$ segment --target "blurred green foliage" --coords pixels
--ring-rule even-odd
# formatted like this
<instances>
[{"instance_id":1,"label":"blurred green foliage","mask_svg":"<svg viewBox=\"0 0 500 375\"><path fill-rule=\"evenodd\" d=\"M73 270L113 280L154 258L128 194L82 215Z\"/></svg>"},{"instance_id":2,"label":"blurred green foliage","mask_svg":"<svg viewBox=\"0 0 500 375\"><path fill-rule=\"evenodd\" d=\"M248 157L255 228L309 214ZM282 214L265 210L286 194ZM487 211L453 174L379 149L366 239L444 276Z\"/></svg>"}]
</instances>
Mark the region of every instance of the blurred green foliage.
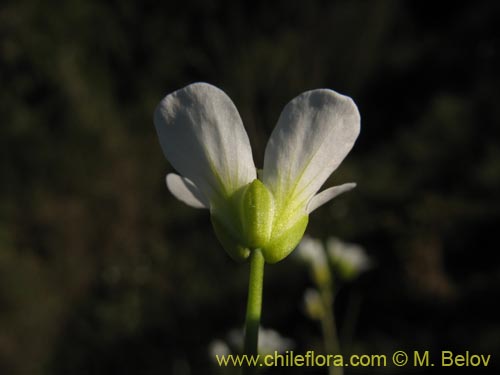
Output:
<instances>
[{"instance_id":1,"label":"blurred green foliage","mask_svg":"<svg viewBox=\"0 0 500 375\"><path fill-rule=\"evenodd\" d=\"M358 188L314 213L308 231L319 238L333 235L363 244L378 265L369 274L338 292L337 314L348 322L354 305L359 311L356 328L344 338L344 351L379 353L401 348L431 350L450 349L500 353L499 310L495 303L500 291L500 267L496 229L500 221L499 72L498 2L442 2L438 5L415 1L258 1L251 2L187 0L179 2L69 0L65 2L28 0L1 2L0 15L0 374L194 374L209 371L208 343L243 323L247 266L234 264L225 254L212 233L207 213L184 207L167 192L162 178L170 168L161 153L152 124L152 110L164 95L194 81L206 81L221 87L237 104L250 137L257 166L262 164L265 143L285 103L306 89L329 87L355 98L362 115L362 134L352 153L327 183L357 181ZM319 348L319 331L306 318L300 305L308 274L292 257L266 269L263 323L294 339L298 350ZM371 373L383 373L386 369L369 369ZM282 373L304 373L295 368Z\"/></svg>"}]
</instances>

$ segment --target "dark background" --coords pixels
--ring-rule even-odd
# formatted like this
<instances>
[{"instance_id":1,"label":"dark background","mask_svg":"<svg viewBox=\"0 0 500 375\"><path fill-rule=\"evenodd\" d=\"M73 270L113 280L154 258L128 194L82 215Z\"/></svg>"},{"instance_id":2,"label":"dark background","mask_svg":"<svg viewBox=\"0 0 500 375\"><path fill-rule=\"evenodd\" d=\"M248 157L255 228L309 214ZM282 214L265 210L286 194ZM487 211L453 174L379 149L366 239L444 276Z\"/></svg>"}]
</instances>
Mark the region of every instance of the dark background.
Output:
<instances>
[{"instance_id":1,"label":"dark background","mask_svg":"<svg viewBox=\"0 0 500 375\"><path fill-rule=\"evenodd\" d=\"M489 369L464 369L464 374L495 373L500 365L500 266L498 248L500 213L499 82L499 2L413 1L169 1L26 0L1 2L0 9L0 374L192 374L219 373L208 353L209 343L243 324L248 266L233 263L216 240L206 211L194 210L175 200L164 187L164 176L171 168L162 155L151 119L154 108L163 96L194 81L207 81L223 89L236 103L251 139L256 165L261 166L266 142L284 105L304 90L328 87L354 98L362 114L362 131L355 148L326 184L356 181L359 187L312 214L308 234L324 239L333 235L364 246L377 266L353 283L342 286L337 296L336 310L344 353L391 353L395 350L428 350L436 356L442 349L493 355ZM306 317L302 304L303 291L311 284L306 268L292 257L266 268L263 323L295 341L295 350L321 349L321 328ZM456 374L459 368L358 368L346 374ZM268 370L268 373L302 374L304 369ZM326 369L315 368L308 373L326 374Z\"/></svg>"}]
</instances>

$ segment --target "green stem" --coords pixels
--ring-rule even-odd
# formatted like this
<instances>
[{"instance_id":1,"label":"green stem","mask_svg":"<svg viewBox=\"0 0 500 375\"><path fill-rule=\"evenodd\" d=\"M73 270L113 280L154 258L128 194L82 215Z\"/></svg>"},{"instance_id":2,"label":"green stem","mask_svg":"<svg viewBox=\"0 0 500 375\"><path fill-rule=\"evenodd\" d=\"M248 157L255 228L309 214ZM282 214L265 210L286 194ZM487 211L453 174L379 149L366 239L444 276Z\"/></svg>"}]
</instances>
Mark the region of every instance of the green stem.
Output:
<instances>
[{"instance_id":1,"label":"green stem","mask_svg":"<svg viewBox=\"0 0 500 375\"><path fill-rule=\"evenodd\" d=\"M323 332L325 349L328 354L333 354L335 355L340 354L340 348L334 312L334 300L332 288L324 288L321 292L322 299L325 314L322 320L322 328ZM331 366L329 369L329 375L343 375L343 367Z\"/></svg>"},{"instance_id":2,"label":"green stem","mask_svg":"<svg viewBox=\"0 0 500 375\"><path fill-rule=\"evenodd\" d=\"M250 269L248 293L245 329L244 354L251 355L258 355L258 336L260 323L262 304L263 281L265 260L260 249L256 249L252 251L250 258ZM256 374L257 367L243 367L243 375L249 375Z\"/></svg>"}]
</instances>

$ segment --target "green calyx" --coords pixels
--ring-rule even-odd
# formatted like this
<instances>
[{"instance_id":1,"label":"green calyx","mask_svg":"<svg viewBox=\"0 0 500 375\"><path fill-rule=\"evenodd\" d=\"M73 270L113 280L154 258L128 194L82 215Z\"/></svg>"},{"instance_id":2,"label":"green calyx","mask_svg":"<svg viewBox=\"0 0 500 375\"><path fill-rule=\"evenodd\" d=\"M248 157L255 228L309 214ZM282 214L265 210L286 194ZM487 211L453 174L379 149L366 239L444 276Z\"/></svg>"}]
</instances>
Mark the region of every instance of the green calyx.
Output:
<instances>
[{"instance_id":1,"label":"green calyx","mask_svg":"<svg viewBox=\"0 0 500 375\"><path fill-rule=\"evenodd\" d=\"M222 206L211 212L212 223L216 234L225 249L232 258L237 261L243 261L247 259L253 249L260 249L267 263L275 263L283 259L295 248L302 238L308 222L308 216L302 207L292 211L284 207L284 209L277 209L273 195L260 180L256 179L238 191Z\"/></svg>"},{"instance_id":2,"label":"green calyx","mask_svg":"<svg viewBox=\"0 0 500 375\"><path fill-rule=\"evenodd\" d=\"M271 193L260 180L256 179L244 188L238 203L239 207L239 218L242 225L242 229L245 243L251 248L263 248L269 242L273 226L274 210L274 199Z\"/></svg>"}]
</instances>

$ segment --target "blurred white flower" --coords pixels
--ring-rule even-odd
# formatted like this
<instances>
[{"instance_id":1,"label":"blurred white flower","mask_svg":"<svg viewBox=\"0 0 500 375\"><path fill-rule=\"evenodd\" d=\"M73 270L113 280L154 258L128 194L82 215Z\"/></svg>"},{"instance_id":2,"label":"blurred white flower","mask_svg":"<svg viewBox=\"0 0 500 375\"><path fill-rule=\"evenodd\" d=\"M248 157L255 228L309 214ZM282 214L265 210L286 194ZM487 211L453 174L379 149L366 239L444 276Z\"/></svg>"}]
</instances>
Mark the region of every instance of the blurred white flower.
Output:
<instances>
[{"instance_id":1,"label":"blurred white flower","mask_svg":"<svg viewBox=\"0 0 500 375\"><path fill-rule=\"evenodd\" d=\"M331 278L328 262L324 247L321 241L306 235L298 246L296 252L298 257L307 264L309 265L314 281L319 285L329 282Z\"/></svg>"},{"instance_id":2,"label":"blurred white flower","mask_svg":"<svg viewBox=\"0 0 500 375\"><path fill-rule=\"evenodd\" d=\"M298 246L296 251L297 255L300 259L314 267L318 267L323 266L327 264L327 260L326 256L322 242L318 239L313 238L307 235L305 235L301 242Z\"/></svg>"},{"instance_id":3,"label":"blurred white flower","mask_svg":"<svg viewBox=\"0 0 500 375\"><path fill-rule=\"evenodd\" d=\"M280 335L278 332L272 329L266 329L260 326L259 330L258 347L258 354L272 354L276 351L282 353L293 348L294 344L293 340ZM229 347L233 348L235 352L239 353L243 348L244 332L240 329L232 329L227 336L227 340Z\"/></svg>"},{"instance_id":4,"label":"blurred white flower","mask_svg":"<svg viewBox=\"0 0 500 375\"><path fill-rule=\"evenodd\" d=\"M346 280L351 280L357 277L361 273L371 268L373 264L371 260L368 256L365 251L360 245L344 242L337 238L329 238L327 242L327 251L330 259L338 272L340 277Z\"/></svg>"},{"instance_id":5,"label":"blurred white flower","mask_svg":"<svg viewBox=\"0 0 500 375\"><path fill-rule=\"evenodd\" d=\"M277 331L270 329L265 329L261 327L259 334L259 341L258 345L260 354L271 354L275 351L282 353L292 348L294 344L292 340L280 335Z\"/></svg>"},{"instance_id":6,"label":"blurred white flower","mask_svg":"<svg viewBox=\"0 0 500 375\"><path fill-rule=\"evenodd\" d=\"M223 246L234 259L241 260L247 259L252 249L260 248L267 263L274 263L284 258L297 246L305 231L310 213L336 196L355 187L354 182L326 189L318 194L319 189L352 148L360 130L360 115L353 100L326 88L304 92L286 105L270 138L265 151L262 173L258 178L248 137L237 109L229 97L220 89L205 83L195 83L167 95L155 109L154 121L161 146L166 157L179 174L168 174L166 180L168 188L176 198L193 207L209 209L214 229Z\"/></svg>"},{"instance_id":7,"label":"blurred white flower","mask_svg":"<svg viewBox=\"0 0 500 375\"><path fill-rule=\"evenodd\" d=\"M306 312L309 317L314 320L321 320L324 315L324 310L323 305L320 294L316 289L306 289L304 296L304 304Z\"/></svg>"},{"instance_id":8,"label":"blurred white flower","mask_svg":"<svg viewBox=\"0 0 500 375\"><path fill-rule=\"evenodd\" d=\"M209 346L209 351L211 358L216 358L216 356L225 356L232 353L227 343L222 340L218 339L216 339L211 342Z\"/></svg>"}]
</instances>

